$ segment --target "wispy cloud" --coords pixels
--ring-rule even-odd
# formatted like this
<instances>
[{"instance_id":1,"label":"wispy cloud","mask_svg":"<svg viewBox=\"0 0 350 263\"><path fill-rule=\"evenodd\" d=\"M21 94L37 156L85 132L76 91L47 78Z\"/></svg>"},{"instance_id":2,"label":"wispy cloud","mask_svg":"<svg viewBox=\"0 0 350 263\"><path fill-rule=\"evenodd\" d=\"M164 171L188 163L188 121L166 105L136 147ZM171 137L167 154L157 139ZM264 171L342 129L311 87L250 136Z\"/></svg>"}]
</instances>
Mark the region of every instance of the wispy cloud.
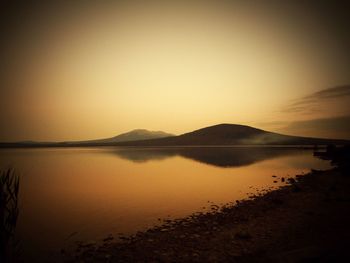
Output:
<instances>
[{"instance_id":1,"label":"wispy cloud","mask_svg":"<svg viewBox=\"0 0 350 263\"><path fill-rule=\"evenodd\" d=\"M341 85L343 86L338 86L322 90L314 93L304 98L305 99L323 99L336 98L346 96L350 96L350 85Z\"/></svg>"},{"instance_id":2,"label":"wispy cloud","mask_svg":"<svg viewBox=\"0 0 350 263\"><path fill-rule=\"evenodd\" d=\"M295 101L282 109L282 112L287 113L300 113L309 114L314 112L318 110L319 104L334 99L350 99L350 85L343 85L324 89L319 91L311 94Z\"/></svg>"},{"instance_id":3,"label":"wispy cloud","mask_svg":"<svg viewBox=\"0 0 350 263\"><path fill-rule=\"evenodd\" d=\"M269 122L261 123L261 127L274 131L287 134L294 135L316 137L324 137L333 138L350 139L350 84L347 84L324 89L295 100L291 102L279 111L280 114L278 119L274 122Z\"/></svg>"},{"instance_id":4,"label":"wispy cloud","mask_svg":"<svg viewBox=\"0 0 350 263\"><path fill-rule=\"evenodd\" d=\"M350 139L350 115L343 116L338 116L327 118L323 118L313 119L301 121L295 121L278 130L280 132L293 135L307 136L316 137L331 138L346 139Z\"/></svg>"}]
</instances>

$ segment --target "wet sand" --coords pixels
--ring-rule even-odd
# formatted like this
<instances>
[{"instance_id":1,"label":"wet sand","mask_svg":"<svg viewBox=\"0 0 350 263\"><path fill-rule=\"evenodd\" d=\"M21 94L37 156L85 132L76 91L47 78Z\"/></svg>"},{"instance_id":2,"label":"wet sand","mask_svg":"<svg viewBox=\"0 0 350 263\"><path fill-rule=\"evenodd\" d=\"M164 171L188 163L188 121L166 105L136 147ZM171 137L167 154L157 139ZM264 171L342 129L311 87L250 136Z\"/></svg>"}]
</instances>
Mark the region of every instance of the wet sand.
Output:
<instances>
[{"instance_id":1,"label":"wet sand","mask_svg":"<svg viewBox=\"0 0 350 263\"><path fill-rule=\"evenodd\" d=\"M221 207L213 206L211 212L197 213L189 217L177 220L167 220L162 225L129 237L108 237L100 243L79 243L75 252L62 251L62 256L66 261L91 262L344 262L343 258L348 256L347 250L350 245L350 179L349 170L342 167L337 167L331 170L323 171L313 171L308 174L290 180L287 185L281 188L237 203Z\"/></svg>"}]
</instances>

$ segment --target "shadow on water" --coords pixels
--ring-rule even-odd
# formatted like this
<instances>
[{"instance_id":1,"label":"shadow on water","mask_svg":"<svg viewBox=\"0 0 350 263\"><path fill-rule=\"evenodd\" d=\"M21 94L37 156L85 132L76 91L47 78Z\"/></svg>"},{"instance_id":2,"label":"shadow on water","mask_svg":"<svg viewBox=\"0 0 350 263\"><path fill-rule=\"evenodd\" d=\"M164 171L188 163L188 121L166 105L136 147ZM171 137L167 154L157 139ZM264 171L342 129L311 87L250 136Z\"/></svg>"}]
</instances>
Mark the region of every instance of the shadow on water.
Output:
<instances>
[{"instance_id":1,"label":"shadow on water","mask_svg":"<svg viewBox=\"0 0 350 263\"><path fill-rule=\"evenodd\" d=\"M8 168L10 169L0 171L0 262L10 262L14 257L16 249L18 249L18 245L15 241L14 235L19 211L18 206L19 181L19 177L12 168Z\"/></svg>"},{"instance_id":2,"label":"shadow on water","mask_svg":"<svg viewBox=\"0 0 350 263\"><path fill-rule=\"evenodd\" d=\"M295 148L271 147L181 147L177 148L119 148L115 151L112 152L121 158L140 163L141 162L145 162L153 160L162 160L173 157L179 156L203 163L220 167L236 167L250 165L262 161L274 158L296 154L300 153L301 149Z\"/></svg>"},{"instance_id":3,"label":"shadow on water","mask_svg":"<svg viewBox=\"0 0 350 263\"><path fill-rule=\"evenodd\" d=\"M164 160L174 156L179 155L178 154L170 149L150 148L123 148L119 149L120 148L116 149L118 150L111 152L119 157L136 163L142 163L153 160Z\"/></svg>"}]
</instances>

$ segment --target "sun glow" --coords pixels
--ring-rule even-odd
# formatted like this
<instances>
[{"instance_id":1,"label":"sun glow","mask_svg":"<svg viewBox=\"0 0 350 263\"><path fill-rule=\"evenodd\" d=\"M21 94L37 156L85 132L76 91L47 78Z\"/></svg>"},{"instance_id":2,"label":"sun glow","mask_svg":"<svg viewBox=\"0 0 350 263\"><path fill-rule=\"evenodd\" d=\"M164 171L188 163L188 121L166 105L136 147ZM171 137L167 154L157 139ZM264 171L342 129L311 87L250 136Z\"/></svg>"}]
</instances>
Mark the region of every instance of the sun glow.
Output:
<instances>
[{"instance_id":1,"label":"sun glow","mask_svg":"<svg viewBox=\"0 0 350 263\"><path fill-rule=\"evenodd\" d=\"M16 31L18 42L12 43L9 54L17 63L15 68L10 68L7 76L10 87L7 91L1 121L10 129L3 131L1 140L21 139L62 140L96 138L108 136L136 128L145 128L180 133L222 122L249 124L253 125L263 120L274 121L285 117L278 110L291 100L303 96L318 89L343 81L343 76L339 76L331 41L305 17L300 17L298 21L292 20L293 12L284 10L285 14L283 18L272 8L254 7L242 4L186 4L181 2L176 4L133 4L99 5L83 9L65 9L55 13L48 11ZM288 119L301 119L296 114Z\"/></svg>"}]
</instances>

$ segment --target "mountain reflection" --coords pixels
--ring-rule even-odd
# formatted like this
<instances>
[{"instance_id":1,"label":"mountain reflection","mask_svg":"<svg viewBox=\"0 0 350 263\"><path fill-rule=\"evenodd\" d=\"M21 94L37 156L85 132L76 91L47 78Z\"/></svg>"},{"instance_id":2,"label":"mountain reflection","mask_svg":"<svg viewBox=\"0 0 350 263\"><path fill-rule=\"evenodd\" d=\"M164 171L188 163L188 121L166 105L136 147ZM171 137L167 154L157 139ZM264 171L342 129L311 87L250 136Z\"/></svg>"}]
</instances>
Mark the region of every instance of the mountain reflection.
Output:
<instances>
[{"instance_id":1,"label":"mountain reflection","mask_svg":"<svg viewBox=\"0 0 350 263\"><path fill-rule=\"evenodd\" d=\"M119 148L112 152L121 158L140 163L141 162L145 162L153 160L163 160L172 157L179 156L203 163L220 167L236 167L249 165L265 160L300 153L301 149L293 148L271 147L178 147L172 148Z\"/></svg>"}]
</instances>

